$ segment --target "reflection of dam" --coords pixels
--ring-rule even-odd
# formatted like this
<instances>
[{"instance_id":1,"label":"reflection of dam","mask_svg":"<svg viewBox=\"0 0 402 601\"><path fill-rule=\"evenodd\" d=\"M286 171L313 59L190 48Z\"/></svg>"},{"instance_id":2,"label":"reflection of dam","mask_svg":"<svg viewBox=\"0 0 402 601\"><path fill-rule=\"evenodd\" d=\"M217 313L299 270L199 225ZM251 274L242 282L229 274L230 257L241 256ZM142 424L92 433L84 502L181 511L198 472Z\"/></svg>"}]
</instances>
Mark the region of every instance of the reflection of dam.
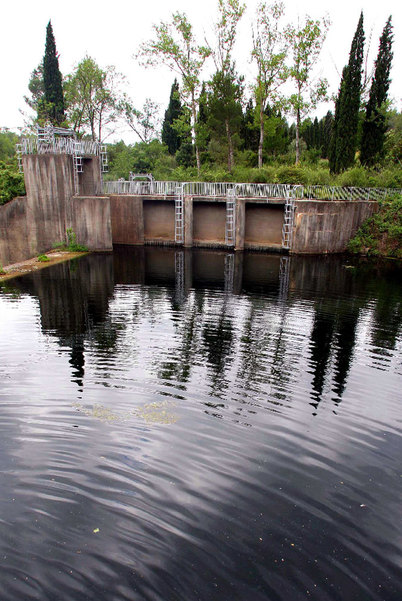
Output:
<instances>
[{"instance_id":1,"label":"reflection of dam","mask_svg":"<svg viewBox=\"0 0 402 601\"><path fill-rule=\"evenodd\" d=\"M275 353L275 374L284 383L281 359L288 336L296 331L289 328L289 316L300 314L300 335L309 337L308 358L311 386L310 403L316 413L323 397L330 377L332 399L337 405L343 396L353 355L361 312L370 307L372 326L368 335L374 344L381 344L393 350L400 334L401 313L399 299L400 279L396 269L393 292L383 284L392 276L391 265L376 279L377 290L367 280L364 263L357 269L347 269L338 257L300 257L251 252L242 253L226 252L209 249L185 249L154 247L117 246L113 255L92 254L75 261L60 264L13 280L13 288L38 298L42 331L58 340L61 347L68 349L73 381L82 389L89 349L98 349L102 356L113 356L129 322L146 319L153 299L164 298L166 311L188 315L176 374L178 379L191 371L192 361L197 362L197 352L191 347L193 320L191 316L198 315L203 341L214 349L216 360L216 375L215 388L222 385L222 366L226 361L218 354L226 352L231 332L240 329L243 344L247 345L246 359L249 364L250 382L254 376L253 361L264 354L267 343L278 347ZM124 297L133 299L124 308L124 318L116 318L115 311L121 297L120 289ZM203 316L210 303L216 303L216 313L209 313L205 324ZM347 291L353 302L343 302L339 295L339 289ZM262 321L260 309L263 305L271 307ZM379 326L387 321L387 330Z\"/></svg>"},{"instance_id":2,"label":"reflection of dam","mask_svg":"<svg viewBox=\"0 0 402 601\"><path fill-rule=\"evenodd\" d=\"M289 282L289 274L288 263L291 259L277 255L269 255L257 253L233 253L204 249L197 250L154 247L141 247L117 246L113 255L114 280L116 284L163 285L176 288L176 293L179 297L191 288L213 288L222 289L231 294L240 294L242 290L256 290L283 298L287 293Z\"/></svg>"}]
</instances>

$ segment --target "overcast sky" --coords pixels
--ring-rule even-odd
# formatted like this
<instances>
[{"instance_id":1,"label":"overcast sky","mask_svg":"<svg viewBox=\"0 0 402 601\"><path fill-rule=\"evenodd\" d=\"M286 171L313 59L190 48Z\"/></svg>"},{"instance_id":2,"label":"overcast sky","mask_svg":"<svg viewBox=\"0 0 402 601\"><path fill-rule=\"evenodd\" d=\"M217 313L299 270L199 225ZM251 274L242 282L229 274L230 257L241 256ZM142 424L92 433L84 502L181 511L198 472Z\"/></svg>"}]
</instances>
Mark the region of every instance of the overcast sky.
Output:
<instances>
[{"instance_id":1,"label":"overcast sky","mask_svg":"<svg viewBox=\"0 0 402 601\"><path fill-rule=\"evenodd\" d=\"M192 3L181 0L150 0L143 2L116 0L106 3L89 0L62 2L55 0L9 2L3 9L0 43L2 93L0 103L0 126L14 129L23 126L24 120L20 110L27 111L27 106L23 100L31 72L43 58L47 22L51 19L55 36L61 70L64 76L87 54L95 59L100 66L113 65L127 77L125 90L133 99L139 109L147 96L161 104L161 112L166 108L174 76L167 68L145 69L139 66L133 57L140 43L152 37L152 25L169 18L172 12L178 10L186 12L201 42L205 36L213 42L212 30L217 11L217 0L208 0ZM366 38L372 33L370 66L376 57L379 38L388 16L392 13L395 39L393 47L394 55L390 96L395 99L398 111L402 109L401 55L402 5L395 0L372 1L362 0L339 0L335 2L312 0L286 0L286 21L292 21L307 14L316 19L328 14L332 22L316 73L329 79L331 93L337 93L342 69L348 58L352 38L362 9L364 13ZM253 81L254 69L249 60L251 45L251 22L254 18L258 0L249 0L239 31L235 54L238 71L246 76L246 83ZM135 139L122 130L116 135L130 141ZM332 105L316 111L320 117ZM208 78L208 68L204 76Z\"/></svg>"}]
</instances>

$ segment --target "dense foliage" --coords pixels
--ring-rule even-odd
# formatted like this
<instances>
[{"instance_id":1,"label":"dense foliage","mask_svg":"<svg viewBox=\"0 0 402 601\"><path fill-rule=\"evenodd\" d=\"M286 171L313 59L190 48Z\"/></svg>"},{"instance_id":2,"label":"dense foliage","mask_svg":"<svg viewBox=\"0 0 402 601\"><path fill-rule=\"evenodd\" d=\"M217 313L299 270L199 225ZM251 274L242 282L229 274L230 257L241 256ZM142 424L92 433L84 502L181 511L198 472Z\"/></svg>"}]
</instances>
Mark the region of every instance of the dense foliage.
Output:
<instances>
[{"instance_id":1,"label":"dense foliage","mask_svg":"<svg viewBox=\"0 0 402 601\"><path fill-rule=\"evenodd\" d=\"M53 125L59 126L63 124L65 120L64 107L64 98L62 84L62 76L59 67L57 51L51 22L47 25L45 53L43 60L43 79L44 99L46 103L46 111L48 119Z\"/></svg>"},{"instance_id":2,"label":"dense foliage","mask_svg":"<svg viewBox=\"0 0 402 601\"><path fill-rule=\"evenodd\" d=\"M14 198L25 194L25 189L23 175L19 173L15 164L7 164L0 160L0 206Z\"/></svg>"},{"instance_id":3,"label":"dense foliage","mask_svg":"<svg viewBox=\"0 0 402 601\"><path fill-rule=\"evenodd\" d=\"M350 252L375 256L384 256L402 259L402 196L399 195L391 199L388 199L380 204L379 212L372 217L368 219L358 231L355 237L350 241L349 246Z\"/></svg>"},{"instance_id":4,"label":"dense foliage","mask_svg":"<svg viewBox=\"0 0 402 601\"><path fill-rule=\"evenodd\" d=\"M383 156L386 127L386 115L384 110L384 106L387 99L388 91L390 84L390 74L393 55L391 48L393 39L391 21L391 17L389 17L380 39L380 43L378 55L375 66L375 71L370 91L363 128L361 146L361 162L366 165L372 165Z\"/></svg>"},{"instance_id":5,"label":"dense foliage","mask_svg":"<svg viewBox=\"0 0 402 601\"><path fill-rule=\"evenodd\" d=\"M357 136L359 117L361 90L361 83L364 41L363 13L361 13L357 28L351 46L348 65L344 67L339 91L335 106L335 117L333 127L333 133L329 155L331 172L338 173L353 165L357 146Z\"/></svg>"}]
</instances>

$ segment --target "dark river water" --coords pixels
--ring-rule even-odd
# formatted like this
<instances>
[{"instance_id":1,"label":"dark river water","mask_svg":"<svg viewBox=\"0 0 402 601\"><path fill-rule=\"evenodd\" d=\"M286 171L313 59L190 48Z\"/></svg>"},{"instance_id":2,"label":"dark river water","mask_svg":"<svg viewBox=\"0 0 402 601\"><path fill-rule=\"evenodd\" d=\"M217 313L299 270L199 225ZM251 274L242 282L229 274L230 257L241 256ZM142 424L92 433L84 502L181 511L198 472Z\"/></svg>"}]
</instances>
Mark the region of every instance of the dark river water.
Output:
<instances>
[{"instance_id":1,"label":"dark river water","mask_svg":"<svg viewBox=\"0 0 402 601\"><path fill-rule=\"evenodd\" d=\"M12 280L0 286L0 601L296 601L310 599L321 601L401 601L402 550L402 271L393 263L378 264L338 257L309 258L166 249L121 247L112 255L92 255Z\"/></svg>"}]
</instances>

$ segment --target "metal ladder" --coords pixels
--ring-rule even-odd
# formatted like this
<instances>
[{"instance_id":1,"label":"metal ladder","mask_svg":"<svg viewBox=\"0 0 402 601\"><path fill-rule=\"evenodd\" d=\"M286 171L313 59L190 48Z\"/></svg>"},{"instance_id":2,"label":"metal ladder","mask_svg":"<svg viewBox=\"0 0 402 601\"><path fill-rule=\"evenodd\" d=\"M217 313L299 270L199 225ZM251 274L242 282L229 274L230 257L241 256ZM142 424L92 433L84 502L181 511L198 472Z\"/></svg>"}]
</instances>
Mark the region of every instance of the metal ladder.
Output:
<instances>
[{"instance_id":1,"label":"metal ladder","mask_svg":"<svg viewBox=\"0 0 402 601\"><path fill-rule=\"evenodd\" d=\"M225 237L225 241L226 245L231 246L235 246L235 219L236 197L236 192L235 188L228 188L226 195L226 214Z\"/></svg>"},{"instance_id":2,"label":"metal ladder","mask_svg":"<svg viewBox=\"0 0 402 601\"><path fill-rule=\"evenodd\" d=\"M108 171L108 161L106 145L101 145L100 148L100 153L101 169L102 173L107 173Z\"/></svg>"},{"instance_id":3,"label":"metal ladder","mask_svg":"<svg viewBox=\"0 0 402 601\"><path fill-rule=\"evenodd\" d=\"M79 141L73 140L73 168L74 186L75 194L78 195L79 193L79 181L78 174L83 172L83 165L81 151L81 145Z\"/></svg>"},{"instance_id":4,"label":"metal ladder","mask_svg":"<svg viewBox=\"0 0 402 601\"><path fill-rule=\"evenodd\" d=\"M294 218L295 206L293 197L289 188L288 188L286 192L286 198L284 210L284 220L282 230L282 247L289 250L291 249L293 236Z\"/></svg>"},{"instance_id":5,"label":"metal ladder","mask_svg":"<svg viewBox=\"0 0 402 601\"><path fill-rule=\"evenodd\" d=\"M176 186L175 191L175 242L178 244L182 244L184 241L184 210L183 185L179 186Z\"/></svg>"},{"instance_id":6,"label":"metal ladder","mask_svg":"<svg viewBox=\"0 0 402 601\"><path fill-rule=\"evenodd\" d=\"M18 167L19 173L23 173L23 167L22 156L23 152L22 145L21 143L17 143L16 146L16 152L18 164Z\"/></svg>"}]
</instances>

